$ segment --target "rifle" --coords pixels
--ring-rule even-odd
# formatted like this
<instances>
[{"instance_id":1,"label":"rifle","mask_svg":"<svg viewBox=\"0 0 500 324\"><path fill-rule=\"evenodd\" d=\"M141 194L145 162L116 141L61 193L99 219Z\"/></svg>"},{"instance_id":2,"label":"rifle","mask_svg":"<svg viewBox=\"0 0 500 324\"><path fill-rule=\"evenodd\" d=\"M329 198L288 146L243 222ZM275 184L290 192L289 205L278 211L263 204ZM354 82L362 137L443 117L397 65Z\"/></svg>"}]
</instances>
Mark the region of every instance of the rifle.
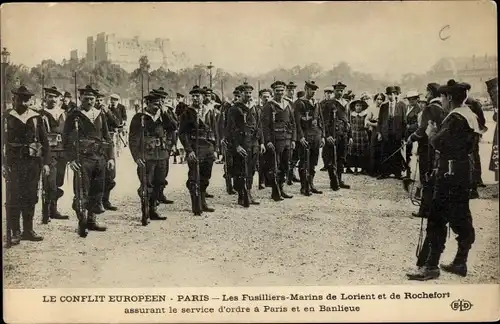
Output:
<instances>
[{"instance_id":1,"label":"rifle","mask_svg":"<svg viewBox=\"0 0 500 324\"><path fill-rule=\"evenodd\" d=\"M258 179L260 185L261 183L261 176L260 167L261 169L260 162L260 147L256 163L256 170L258 173ZM259 96L260 90L260 81L258 81L258 85L257 86L258 90L257 95L257 99L256 106L255 106L257 117L259 114L258 108L259 110L260 108L260 100Z\"/></svg>"},{"instance_id":2,"label":"rifle","mask_svg":"<svg viewBox=\"0 0 500 324\"><path fill-rule=\"evenodd\" d=\"M86 237L88 232L87 231L87 212L84 207L83 204L84 197L83 186L82 170L77 170L79 171L75 171L76 193L75 197L76 199L76 212L78 220L78 232L81 237ZM75 141L76 157L75 161L78 166L83 167L80 162L80 149L79 126L79 119L77 116L75 119L76 143Z\"/></svg>"},{"instance_id":3,"label":"rifle","mask_svg":"<svg viewBox=\"0 0 500 324\"><path fill-rule=\"evenodd\" d=\"M248 156L246 156L243 158L244 166L244 175L242 176L242 180L243 202L243 206L245 207L249 207L250 205L249 192L247 184L248 170L248 163L247 165L248 160Z\"/></svg>"},{"instance_id":4,"label":"rifle","mask_svg":"<svg viewBox=\"0 0 500 324\"><path fill-rule=\"evenodd\" d=\"M306 194L309 194L310 192L310 174L309 170L310 166L310 149L307 145L305 148L306 159L305 160L305 169L304 173L305 179L304 178L305 187L304 189Z\"/></svg>"},{"instance_id":5,"label":"rifle","mask_svg":"<svg viewBox=\"0 0 500 324\"><path fill-rule=\"evenodd\" d=\"M202 212L201 189L200 184L200 180L199 157L199 118L197 114L195 125L196 129L195 152L196 158L194 162L195 164L195 172L194 195L194 205L193 207L194 215L201 216Z\"/></svg>"},{"instance_id":6,"label":"rifle","mask_svg":"<svg viewBox=\"0 0 500 324\"><path fill-rule=\"evenodd\" d=\"M273 175L273 181L276 188L279 188L277 178L278 169L277 158L276 147L274 147L274 148L272 151L274 160ZM271 130L273 131L274 143L272 144L276 144L275 134L274 131L275 127L274 123L275 121L276 113L273 108L272 115L272 123Z\"/></svg>"},{"instance_id":7,"label":"rifle","mask_svg":"<svg viewBox=\"0 0 500 324\"><path fill-rule=\"evenodd\" d=\"M228 188L228 193L230 193L229 190L231 187L231 177L229 173L228 162L228 150L226 146L224 149L223 147L223 153L224 162L223 164L224 174L226 185L227 190Z\"/></svg>"},{"instance_id":8,"label":"rifle","mask_svg":"<svg viewBox=\"0 0 500 324\"><path fill-rule=\"evenodd\" d=\"M49 220L49 206L47 202L48 202L48 181L47 176L42 173L42 175L39 183L39 187L42 204L42 223L44 224L48 224ZM44 75L42 70L41 84L42 88L41 97L41 110L45 109L44 108ZM47 126L51 126L48 123ZM50 132L50 129L46 130ZM42 126L43 128L43 124L42 122Z\"/></svg>"},{"instance_id":9,"label":"rifle","mask_svg":"<svg viewBox=\"0 0 500 324\"><path fill-rule=\"evenodd\" d=\"M145 165L142 167L141 180L141 207L142 217L141 222L142 226L147 226L149 222L149 214L150 212L148 188L148 178L146 161L145 156L145 132L144 109L144 83L143 81L144 71L141 70L141 113L142 111L141 118L141 158Z\"/></svg>"},{"instance_id":10,"label":"rifle","mask_svg":"<svg viewBox=\"0 0 500 324\"><path fill-rule=\"evenodd\" d=\"M8 204L12 201L11 193L12 191L10 187L11 183L9 175L10 171L7 165L2 163L3 172L4 171L3 175L5 179L6 185L6 207L9 208ZM6 237L6 242L5 247L9 249L12 245L12 214L9 212L7 212L6 223L7 230ZM4 115L4 132L2 138L3 140L8 141L7 131L8 127L8 122ZM6 142L2 142L2 155L5 164L6 159Z\"/></svg>"}]
</instances>

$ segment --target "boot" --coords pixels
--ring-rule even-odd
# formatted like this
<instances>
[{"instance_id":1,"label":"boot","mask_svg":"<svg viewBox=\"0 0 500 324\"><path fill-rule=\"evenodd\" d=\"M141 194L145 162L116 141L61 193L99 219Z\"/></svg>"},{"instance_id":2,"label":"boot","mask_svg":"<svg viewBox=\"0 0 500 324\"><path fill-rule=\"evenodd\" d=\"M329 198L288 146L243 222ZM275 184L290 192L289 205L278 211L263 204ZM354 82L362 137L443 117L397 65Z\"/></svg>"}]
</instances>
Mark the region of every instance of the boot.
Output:
<instances>
[{"instance_id":1,"label":"boot","mask_svg":"<svg viewBox=\"0 0 500 324\"><path fill-rule=\"evenodd\" d=\"M207 195L207 193L205 192L201 192L202 211L203 210L205 212L213 212L216 210L213 208L208 206L206 201Z\"/></svg>"},{"instance_id":2,"label":"boot","mask_svg":"<svg viewBox=\"0 0 500 324\"><path fill-rule=\"evenodd\" d=\"M167 199L167 198L164 193L165 186L164 188L163 185L160 189L157 202L164 204L173 204L174 202L174 201Z\"/></svg>"},{"instance_id":3,"label":"boot","mask_svg":"<svg viewBox=\"0 0 500 324\"><path fill-rule=\"evenodd\" d=\"M281 195L281 197L286 198L284 199L289 199L293 198L293 195L290 195L285 192L283 188L284 186L284 182L280 182L279 187Z\"/></svg>"},{"instance_id":4,"label":"boot","mask_svg":"<svg viewBox=\"0 0 500 324\"><path fill-rule=\"evenodd\" d=\"M146 210L146 207L143 201L141 199L141 222L142 226L147 226L150 222L149 216L149 212L150 211ZM149 209L149 206L148 207Z\"/></svg>"},{"instance_id":5,"label":"boot","mask_svg":"<svg viewBox=\"0 0 500 324\"><path fill-rule=\"evenodd\" d=\"M236 192L233 187L233 185L231 177L225 176L226 187L226 191L229 195L233 195L237 193Z\"/></svg>"},{"instance_id":6,"label":"boot","mask_svg":"<svg viewBox=\"0 0 500 324\"><path fill-rule=\"evenodd\" d=\"M49 214L51 219L56 219L65 220L69 219L69 216L67 215L62 215L57 209L57 200L50 203L52 204L49 207Z\"/></svg>"},{"instance_id":7,"label":"boot","mask_svg":"<svg viewBox=\"0 0 500 324\"><path fill-rule=\"evenodd\" d=\"M293 168L290 168L289 172L288 170L287 179L287 185L293 185Z\"/></svg>"},{"instance_id":8,"label":"boot","mask_svg":"<svg viewBox=\"0 0 500 324\"><path fill-rule=\"evenodd\" d=\"M214 198L214 195L210 194L206 192L205 193L205 198Z\"/></svg>"},{"instance_id":9,"label":"boot","mask_svg":"<svg viewBox=\"0 0 500 324\"><path fill-rule=\"evenodd\" d=\"M190 190L190 194L192 207L192 211L195 216L201 216L202 212L202 204L197 200L202 198L197 197L195 192L194 190Z\"/></svg>"},{"instance_id":10,"label":"boot","mask_svg":"<svg viewBox=\"0 0 500 324\"><path fill-rule=\"evenodd\" d=\"M168 217L161 216L158 214L157 209L155 202L155 200L151 199L150 202L149 215L149 219L152 220L166 220L167 218Z\"/></svg>"},{"instance_id":11,"label":"boot","mask_svg":"<svg viewBox=\"0 0 500 324\"><path fill-rule=\"evenodd\" d=\"M10 244L12 245L16 245L20 244L21 239L20 222L20 210L16 208L11 208L6 216L10 218L6 221L10 221L11 231L11 240Z\"/></svg>"},{"instance_id":12,"label":"boot","mask_svg":"<svg viewBox=\"0 0 500 324\"><path fill-rule=\"evenodd\" d=\"M416 266L419 267L419 268L424 266L427 259L428 259L430 251L430 243L427 237L424 240L423 244L422 242L422 247L417 257L417 261Z\"/></svg>"},{"instance_id":13,"label":"boot","mask_svg":"<svg viewBox=\"0 0 500 324\"><path fill-rule=\"evenodd\" d=\"M87 228L90 231L98 231L102 232L107 230L107 227L103 226L102 226L97 222L97 218L95 214L89 211L88 213Z\"/></svg>"},{"instance_id":14,"label":"boot","mask_svg":"<svg viewBox=\"0 0 500 324\"><path fill-rule=\"evenodd\" d=\"M119 209L118 208L112 205L109 200L110 196L111 189L108 189L103 192L102 204L104 209L107 210L115 211Z\"/></svg>"},{"instance_id":15,"label":"boot","mask_svg":"<svg viewBox=\"0 0 500 324\"><path fill-rule=\"evenodd\" d=\"M89 211L89 213L96 214L101 214L105 212L105 208L104 207L101 199L99 199L96 204L94 204L92 208Z\"/></svg>"},{"instance_id":16,"label":"boot","mask_svg":"<svg viewBox=\"0 0 500 324\"><path fill-rule=\"evenodd\" d=\"M469 199L478 199L480 197L478 192L477 189L471 189L469 193Z\"/></svg>"},{"instance_id":17,"label":"boot","mask_svg":"<svg viewBox=\"0 0 500 324\"><path fill-rule=\"evenodd\" d=\"M303 172L299 172L301 185L300 193L305 196L311 196L310 188L309 187L307 183L305 173Z\"/></svg>"},{"instance_id":18,"label":"boot","mask_svg":"<svg viewBox=\"0 0 500 324\"><path fill-rule=\"evenodd\" d=\"M440 265L441 269L447 272L455 274L464 277L466 277L467 273L467 261L469 250L470 249L464 248L459 244L458 249L455 257L452 263L448 264L442 264Z\"/></svg>"},{"instance_id":19,"label":"boot","mask_svg":"<svg viewBox=\"0 0 500 324\"><path fill-rule=\"evenodd\" d=\"M328 169L329 176L330 180L330 187L333 191L337 191L340 189L337 175L333 166L330 166Z\"/></svg>"},{"instance_id":20,"label":"boot","mask_svg":"<svg viewBox=\"0 0 500 324\"><path fill-rule=\"evenodd\" d=\"M432 267L425 265L415 270L417 271L407 273L408 280L426 281L436 279L440 276L440 271L438 267Z\"/></svg>"},{"instance_id":21,"label":"boot","mask_svg":"<svg viewBox=\"0 0 500 324\"><path fill-rule=\"evenodd\" d=\"M53 209L52 205L50 201L43 201L42 204L42 224L48 224L50 221L52 210Z\"/></svg>"},{"instance_id":22,"label":"boot","mask_svg":"<svg viewBox=\"0 0 500 324\"><path fill-rule=\"evenodd\" d=\"M254 198L252 192L250 188L248 194L249 194L250 204L253 205L260 205L260 202Z\"/></svg>"},{"instance_id":23,"label":"boot","mask_svg":"<svg viewBox=\"0 0 500 324\"><path fill-rule=\"evenodd\" d=\"M272 193L271 198L275 201L281 201L285 199L283 198L282 198L279 186L274 182L273 181L271 188L272 186Z\"/></svg>"},{"instance_id":24,"label":"boot","mask_svg":"<svg viewBox=\"0 0 500 324\"><path fill-rule=\"evenodd\" d=\"M21 240L33 241L35 242L44 240L43 239L43 237L39 235L34 231L33 227L34 205L33 207L27 208L22 211L23 223L23 231L21 235Z\"/></svg>"},{"instance_id":25,"label":"boot","mask_svg":"<svg viewBox=\"0 0 500 324\"><path fill-rule=\"evenodd\" d=\"M350 189L350 186L346 184L342 181L342 173L339 173L339 187L343 189Z\"/></svg>"},{"instance_id":26,"label":"boot","mask_svg":"<svg viewBox=\"0 0 500 324\"><path fill-rule=\"evenodd\" d=\"M311 193L316 194L322 194L323 192L317 189L314 184L314 176L313 174L310 176L309 185Z\"/></svg>"}]
</instances>

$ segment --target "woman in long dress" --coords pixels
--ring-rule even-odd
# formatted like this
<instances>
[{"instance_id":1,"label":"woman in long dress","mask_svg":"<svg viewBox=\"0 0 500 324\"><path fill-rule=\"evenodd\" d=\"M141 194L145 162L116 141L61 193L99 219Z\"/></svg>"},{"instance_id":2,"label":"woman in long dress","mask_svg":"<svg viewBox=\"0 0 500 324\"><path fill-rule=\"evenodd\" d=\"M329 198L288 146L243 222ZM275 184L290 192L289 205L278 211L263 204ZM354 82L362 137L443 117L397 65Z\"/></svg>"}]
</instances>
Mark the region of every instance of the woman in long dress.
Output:
<instances>
[{"instance_id":1,"label":"woman in long dress","mask_svg":"<svg viewBox=\"0 0 500 324\"><path fill-rule=\"evenodd\" d=\"M370 132L370 149L369 166L368 171L370 176L377 177L379 174L379 168L381 153L381 147L380 143L377 139L377 135L376 130L378 119L380 106L387 99L383 93L379 93L374 96L373 100L373 104L368 108L367 112L367 116L365 120L367 126Z\"/></svg>"},{"instance_id":2,"label":"woman in long dress","mask_svg":"<svg viewBox=\"0 0 500 324\"><path fill-rule=\"evenodd\" d=\"M370 144L367 127L365 121L366 121L368 104L364 100L358 99L350 103L351 117L352 136L353 140L352 146L350 148L351 166L354 167L354 174L358 175L358 168L361 173L366 173L369 166L368 160L369 156L369 148Z\"/></svg>"}]
</instances>

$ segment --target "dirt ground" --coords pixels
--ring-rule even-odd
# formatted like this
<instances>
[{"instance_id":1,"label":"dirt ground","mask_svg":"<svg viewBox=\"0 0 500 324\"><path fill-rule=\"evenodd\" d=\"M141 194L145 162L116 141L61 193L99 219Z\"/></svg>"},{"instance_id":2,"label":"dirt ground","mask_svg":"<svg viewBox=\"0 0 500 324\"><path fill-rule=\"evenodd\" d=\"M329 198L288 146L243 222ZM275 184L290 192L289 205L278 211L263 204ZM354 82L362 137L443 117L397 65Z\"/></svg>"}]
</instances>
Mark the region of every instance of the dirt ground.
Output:
<instances>
[{"instance_id":1,"label":"dirt ground","mask_svg":"<svg viewBox=\"0 0 500 324\"><path fill-rule=\"evenodd\" d=\"M64 185L65 195L60 202L60 209L71 216L70 220L53 221L47 225L40 225L40 205L35 229L46 238L42 243L25 242L4 251L4 280L6 288L160 287L196 286L342 285L357 284L415 284L406 280L405 272L414 266L416 245L419 236L420 220L411 217L411 212L418 209L411 204L399 181L391 179L379 181L365 176L346 175L346 181L353 189L334 192L328 189L327 173L317 171L317 185L325 194L306 197L299 195L299 183L286 187L295 198L277 203L270 200L270 189L253 191L262 205L245 209L236 204L236 197L225 194L221 165L215 165L209 191L216 196L208 202L216 208L216 212L200 217L192 216L185 182L187 175L187 165L171 164L166 193L176 204L160 206L159 211L169 220L152 222L147 228L140 225L139 200L136 193L138 183L131 155L127 151L119 157L117 186L112 193L112 202L119 207L119 211L103 213L99 220L109 227L105 233L91 232L85 240L76 234L76 218L71 209L71 179ZM444 272L438 280L429 283L497 283L499 279L499 201L491 196L498 193L498 185L494 185L493 173L488 170L494 124L489 124L490 129L481 148L483 178L488 187L480 190L481 199L470 201L476 230L476 241L471 251L469 276L462 279ZM456 249L456 242L452 233L441 261L452 261Z\"/></svg>"}]
</instances>

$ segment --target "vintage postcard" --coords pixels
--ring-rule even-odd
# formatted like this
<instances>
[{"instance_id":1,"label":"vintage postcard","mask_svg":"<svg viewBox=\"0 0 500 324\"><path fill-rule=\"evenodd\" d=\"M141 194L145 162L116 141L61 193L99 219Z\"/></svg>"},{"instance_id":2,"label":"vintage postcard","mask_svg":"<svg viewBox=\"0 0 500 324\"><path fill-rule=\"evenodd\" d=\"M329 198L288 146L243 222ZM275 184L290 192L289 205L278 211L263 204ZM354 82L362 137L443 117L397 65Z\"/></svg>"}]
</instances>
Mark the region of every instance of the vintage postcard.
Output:
<instances>
[{"instance_id":1,"label":"vintage postcard","mask_svg":"<svg viewBox=\"0 0 500 324\"><path fill-rule=\"evenodd\" d=\"M3 314L5 323L348 322L498 321L500 316L499 262L498 69L496 3L489 1L418 1L312 2L3 3L0 10L2 166Z\"/></svg>"}]
</instances>

